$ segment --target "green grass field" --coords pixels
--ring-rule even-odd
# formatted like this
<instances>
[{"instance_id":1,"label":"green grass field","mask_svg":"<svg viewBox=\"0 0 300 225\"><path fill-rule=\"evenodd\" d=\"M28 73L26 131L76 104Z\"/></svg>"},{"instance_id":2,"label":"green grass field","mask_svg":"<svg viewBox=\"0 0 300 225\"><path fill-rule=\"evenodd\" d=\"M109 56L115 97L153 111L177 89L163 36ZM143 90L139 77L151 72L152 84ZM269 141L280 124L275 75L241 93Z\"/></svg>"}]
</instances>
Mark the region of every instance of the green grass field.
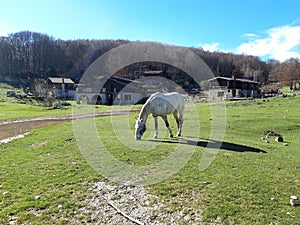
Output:
<instances>
[{"instance_id":1,"label":"green grass field","mask_svg":"<svg viewBox=\"0 0 300 225\"><path fill-rule=\"evenodd\" d=\"M192 218L195 211L201 211L203 224L300 224L300 207L294 207L289 204L290 195L300 196L300 97L265 99L226 102L226 127L224 140L214 160L206 170L200 172L199 168L210 137L210 127L213 122L210 108L206 102L195 105L187 105L182 138L169 139L160 120L160 138L156 141L152 141L153 129L153 121L149 116L148 129L140 142L134 141L134 118L137 113L128 116L100 117L93 120L95 127L103 145L116 159L128 165L145 166L165 160L180 146L180 151L193 147L194 151L189 161L175 174L159 182L146 186L148 192L157 196L164 201L164 213L180 210L182 207L191 209L184 213ZM26 137L0 146L0 224L8 224L11 220L17 224L72 224L73 220L90 221L86 214L75 213L81 208L85 206L83 200L91 194L89 190L91 183L105 178L91 167L84 157L86 152L81 152L76 142L81 137L75 136L72 121L31 131ZM13 103L1 102L1 114L8 115L11 106L15 113L0 120L26 117L26 112L37 112L29 116L43 116L49 112L41 107L24 105L9 105ZM275 142L274 137L269 137L269 143L261 141L264 130L273 130L282 135L287 146L282 143ZM71 113L71 108L64 111L52 110L53 115ZM170 118L171 127L175 127L174 121ZM141 152L141 145L149 149ZM88 126L83 126L82 137ZM89 124L88 120L82 120L82 124ZM212 152L218 150L211 147ZM107 109L99 107L98 110ZM137 147L135 151L131 146ZM126 138L122 139L122 133Z\"/></svg>"}]
</instances>

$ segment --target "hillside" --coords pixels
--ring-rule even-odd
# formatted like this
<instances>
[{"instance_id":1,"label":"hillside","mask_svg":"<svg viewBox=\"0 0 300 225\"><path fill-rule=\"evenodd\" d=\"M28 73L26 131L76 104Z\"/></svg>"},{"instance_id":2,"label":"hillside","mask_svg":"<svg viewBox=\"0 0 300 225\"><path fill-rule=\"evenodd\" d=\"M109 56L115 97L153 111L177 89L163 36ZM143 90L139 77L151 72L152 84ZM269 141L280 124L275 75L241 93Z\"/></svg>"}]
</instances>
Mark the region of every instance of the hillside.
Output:
<instances>
[{"instance_id":1,"label":"hillside","mask_svg":"<svg viewBox=\"0 0 300 225\"><path fill-rule=\"evenodd\" d=\"M71 78L76 81L80 79L86 69L93 61L106 52L114 48L123 44L130 43L126 40L64 40L56 39L48 35L29 31L21 31L23 32L13 33L6 37L0 37L0 81L18 87L31 87L35 79L40 78L45 79L50 76L55 77L66 77ZM290 85L291 80L300 79L300 64L298 59L291 60L286 63L280 63L274 60L266 62L254 56L238 55L232 53L214 52L207 52L200 48L192 48L188 48L202 58L216 76L222 76L229 77L233 75L237 77L243 77L262 82L266 82L271 79L277 81L284 77L286 85ZM156 68L158 62L143 62L142 67L152 68ZM131 65L119 73L124 75L124 72L132 71L136 65ZM162 64L161 66L168 70L173 71L170 65ZM290 68L292 64L296 69L288 72L286 68ZM178 75L182 76L182 71L177 71ZM286 74L288 74L287 77L282 76ZM178 46L178 48L187 48L183 47ZM165 45L158 43L154 43L160 45Z\"/></svg>"}]
</instances>

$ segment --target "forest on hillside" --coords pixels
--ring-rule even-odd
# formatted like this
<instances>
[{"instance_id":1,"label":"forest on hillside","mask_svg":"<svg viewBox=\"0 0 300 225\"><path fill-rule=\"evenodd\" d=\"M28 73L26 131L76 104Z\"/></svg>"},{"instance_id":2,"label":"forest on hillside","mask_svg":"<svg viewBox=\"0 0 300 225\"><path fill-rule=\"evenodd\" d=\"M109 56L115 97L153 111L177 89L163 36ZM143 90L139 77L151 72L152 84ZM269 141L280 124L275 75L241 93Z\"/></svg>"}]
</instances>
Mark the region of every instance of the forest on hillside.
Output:
<instances>
[{"instance_id":1,"label":"forest on hillside","mask_svg":"<svg viewBox=\"0 0 300 225\"><path fill-rule=\"evenodd\" d=\"M0 37L0 82L4 82L14 86L29 86L34 83L34 79L46 79L50 76L55 77L66 77L71 78L75 81L79 81L84 72L93 61L106 52L114 48L123 44L130 43L126 40L64 40L56 39L46 34L28 31L24 31ZM231 53L215 52L209 52L199 48L188 48L202 58L216 76L222 76L229 77L233 76L250 79L264 83L280 81L283 85L292 85L293 81L300 80L300 60L292 58L284 62L280 62L275 60L262 61L258 57L254 56L240 55ZM150 68L155 68L158 64L154 62L144 62L142 66ZM130 70L130 66L119 72L123 77ZM170 65L164 65L164 68L171 71Z\"/></svg>"}]
</instances>

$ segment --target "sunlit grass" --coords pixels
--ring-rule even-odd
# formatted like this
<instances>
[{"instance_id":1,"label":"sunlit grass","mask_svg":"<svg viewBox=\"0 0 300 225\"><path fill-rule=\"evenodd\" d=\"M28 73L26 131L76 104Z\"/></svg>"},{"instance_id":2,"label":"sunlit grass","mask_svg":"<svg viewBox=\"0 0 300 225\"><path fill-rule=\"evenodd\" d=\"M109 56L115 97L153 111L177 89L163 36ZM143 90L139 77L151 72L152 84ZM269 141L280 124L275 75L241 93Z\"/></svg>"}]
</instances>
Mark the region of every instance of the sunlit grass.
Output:
<instances>
[{"instance_id":1,"label":"sunlit grass","mask_svg":"<svg viewBox=\"0 0 300 225\"><path fill-rule=\"evenodd\" d=\"M299 112L300 98L293 98L228 102L226 109L226 131L224 141L215 159L206 170L200 172L199 167L207 145L214 140L209 140L212 121L210 107L205 103L198 104L194 107L188 105L186 109L183 137L170 139L162 120L159 121L159 140L153 141L153 120L149 117L146 134L140 142L134 140L134 118L138 113L123 116L101 117L93 119L98 136L105 147L117 160L130 166L144 166L165 160L179 144L183 149L194 144L194 152L188 162L176 173L164 180L146 187L149 192L158 196L164 203L163 213L189 208L184 213L193 218L193 214L197 211L201 212L203 223L218 222L225 224L297 224L300 219L300 207L290 207L289 200L291 195L300 196L300 154L299 150L300 138L300 116ZM74 135L73 126L71 122L34 130L23 139L0 145L0 223L7 224L10 217L16 217L17 224L71 224L75 221L85 222L89 220L88 215L77 212L84 205L83 201L90 193L88 189L92 180L104 179L101 173L96 173L84 157L76 142L80 138ZM275 142L274 137L269 137L269 143L261 141L263 131L268 129L273 130L281 134L288 146ZM198 117L200 131L196 133L193 121L196 126L195 113ZM172 129L176 131L176 124L170 115L169 119ZM83 126L81 132L88 128ZM82 125L87 124L82 119Z\"/></svg>"}]
</instances>

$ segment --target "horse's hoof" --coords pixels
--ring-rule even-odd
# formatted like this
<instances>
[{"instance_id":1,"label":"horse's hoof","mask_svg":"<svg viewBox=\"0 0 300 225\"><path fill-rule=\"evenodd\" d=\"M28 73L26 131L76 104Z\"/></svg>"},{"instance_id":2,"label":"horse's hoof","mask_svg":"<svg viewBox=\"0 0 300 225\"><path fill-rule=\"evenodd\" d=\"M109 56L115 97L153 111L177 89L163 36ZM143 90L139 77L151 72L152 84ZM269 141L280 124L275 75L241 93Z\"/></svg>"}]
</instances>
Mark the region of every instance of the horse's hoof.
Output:
<instances>
[{"instance_id":1,"label":"horse's hoof","mask_svg":"<svg viewBox=\"0 0 300 225\"><path fill-rule=\"evenodd\" d=\"M152 138L156 139L159 137L155 136Z\"/></svg>"},{"instance_id":2,"label":"horse's hoof","mask_svg":"<svg viewBox=\"0 0 300 225\"><path fill-rule=\"evenodd\" d=\"M171 133L170 138L173 138L173 135Z\"/></svg>"}]
</instances>

